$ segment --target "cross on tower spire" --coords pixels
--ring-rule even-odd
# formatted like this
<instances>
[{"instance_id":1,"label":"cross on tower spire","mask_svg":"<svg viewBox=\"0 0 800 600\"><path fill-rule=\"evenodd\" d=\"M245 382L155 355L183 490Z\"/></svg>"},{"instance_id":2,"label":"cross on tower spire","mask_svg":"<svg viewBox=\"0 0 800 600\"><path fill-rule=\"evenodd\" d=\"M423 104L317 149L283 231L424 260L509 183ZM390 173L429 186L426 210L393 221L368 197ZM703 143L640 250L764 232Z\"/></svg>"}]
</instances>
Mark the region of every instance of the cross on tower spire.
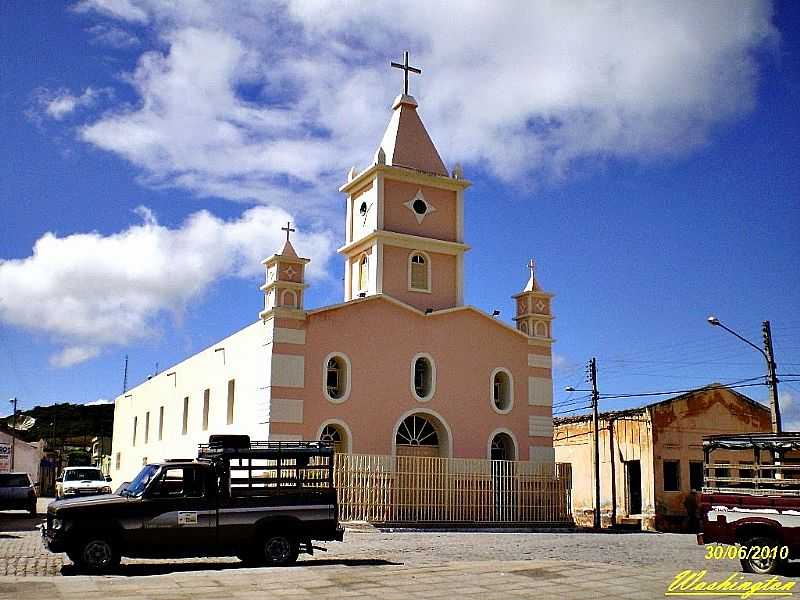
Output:
<instances>
[{"instance_id":1,"label":"cross on tower spire","mask_svg":"<svg viewBox=\"0 0 800 600\"><path fill-rule=\"evenodd\" d=\"M291 222L287 222L287 223L286 227L281 228L281 230L286 232L286 241L289 242L289 240L290 232L294 232L297 231L293 228L291 228Z\"/></svg>"},{"instance_id":2,"label":"cross on tower spire","mask_svg":"<svg viewBox=\"0 0 800 600\"><path fill-rule=\"evenodd\" d=\"M527 266L530 270L531 274L531 278L534 279L535 277L535 273L536 265L535 261L532 257L528 262Z\"/></svg>"},{"instance_id":3,"label":"cross on tower spire","mask_svg":"<svg viewBox=\"0 0 800 600\"><path fill-rule=\"evenodd\" d=\"M421 69L409 65L409 52L405 50L404 55L404 61L402 64L394 62L391 62L391 67L398 68L404 70L404 95L408 95L409 91L409 71L417 74L421 74Z\"/></svg>"}]
</instances>

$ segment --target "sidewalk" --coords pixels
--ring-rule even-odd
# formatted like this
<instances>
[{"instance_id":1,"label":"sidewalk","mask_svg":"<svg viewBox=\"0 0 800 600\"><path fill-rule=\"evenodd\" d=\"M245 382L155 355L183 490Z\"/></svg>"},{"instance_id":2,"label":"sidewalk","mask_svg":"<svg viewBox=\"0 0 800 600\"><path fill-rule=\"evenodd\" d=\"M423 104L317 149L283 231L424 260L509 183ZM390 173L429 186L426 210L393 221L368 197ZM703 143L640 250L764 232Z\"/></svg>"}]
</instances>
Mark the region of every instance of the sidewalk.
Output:
<instances>
[{"instance_id":1,"label":"sidewalk","mask_svg":"<svg viewBox=\"0 0 800 600\"><path fill-rule=\"evenodd\" d=\"M406 565L377 560L318 560L290 568L243 568L233 564L216 565L216 570L173 572L159 575L158 565L130 565L123 575L102 577L71 576L57 577L0 577L0 600L60 600L99 600L112 597L116 600L176 599L185 600L225 600L277 598L373 598L383 600L402 600L430 598L487 599L530 598L586 600L600 598L617 598L625 600L662 598L677 571L638 569L615 565L561 561L505 561L449 562L438 565ZM767 579L753 576L755 580Z\"/></svg>"}]
</instances>

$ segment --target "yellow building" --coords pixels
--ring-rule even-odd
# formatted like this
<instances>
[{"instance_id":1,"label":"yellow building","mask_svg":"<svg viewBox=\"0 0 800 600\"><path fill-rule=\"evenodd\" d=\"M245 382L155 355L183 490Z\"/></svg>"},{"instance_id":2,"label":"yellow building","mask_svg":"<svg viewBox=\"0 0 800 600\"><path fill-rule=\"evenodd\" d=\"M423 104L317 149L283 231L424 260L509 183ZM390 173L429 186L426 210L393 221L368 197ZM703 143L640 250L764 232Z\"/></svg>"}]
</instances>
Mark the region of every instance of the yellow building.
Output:
<instances>
[{"instance_id":1,"label":"yellow building","mask_svg":"<svg viewBox=\"0 0 800 600\"><path fill-rule=\"evenodd\" d=\"M693 527L692 513L703 481L703 461L702 436L715 434L770 431L770 413L768 408L736 391L718 384L713 384L670 399L638 408L601 414L599 423L601 510L601 520L604 527L611 525L640 525L643 530L687 530ZM592 421L591 414L554 419L555 462L572 464L572 508L576 525L592 526L594 512L594 478ZM752 463L740 462L742 472L752 467ZM718 462L728 460L722 453L713 458Z\"/></svg>"}]
</instances>

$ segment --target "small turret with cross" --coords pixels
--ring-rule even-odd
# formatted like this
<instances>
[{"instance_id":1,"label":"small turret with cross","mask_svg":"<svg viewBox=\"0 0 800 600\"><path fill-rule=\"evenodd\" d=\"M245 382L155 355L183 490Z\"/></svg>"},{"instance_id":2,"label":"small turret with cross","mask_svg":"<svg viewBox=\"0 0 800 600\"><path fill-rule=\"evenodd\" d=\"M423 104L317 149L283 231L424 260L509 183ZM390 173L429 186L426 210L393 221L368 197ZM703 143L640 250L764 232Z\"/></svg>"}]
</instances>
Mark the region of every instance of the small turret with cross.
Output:
<instances>
[{"instance_id":1,"label":"small turret with cross","mask_svg":"<svg viewBox=\"0 0 800 600\"><path fill-rule=\"evenodd\" d=\"M304 281L305 265L309 263L309 259L299 257L292 245L290 239L290 234L296 231L288 221L286 225L280 229L286 233L286 240L280 252L262 261L266 269L266 282L261 288L265 295L265 301L264 310L260 312L260 317L265 320L273 316L292 318L304 318L303 300L305 288L309 287Z\"/></svg>"},{"instance_id":2,"label":"small turret with cross","mask_svg":"<svg viewBox=\"0 0 800 600\"><path fill-rule=\"evenodd\" d=\"M516 303L516 315L514 319L517 329L530 337L552 342L552 321L551 302L554 295L542 290L536 278L536 263L533 258L526 265L530 272L529 279L523 291L513 296Z\"/></svg>"}]
</instances>

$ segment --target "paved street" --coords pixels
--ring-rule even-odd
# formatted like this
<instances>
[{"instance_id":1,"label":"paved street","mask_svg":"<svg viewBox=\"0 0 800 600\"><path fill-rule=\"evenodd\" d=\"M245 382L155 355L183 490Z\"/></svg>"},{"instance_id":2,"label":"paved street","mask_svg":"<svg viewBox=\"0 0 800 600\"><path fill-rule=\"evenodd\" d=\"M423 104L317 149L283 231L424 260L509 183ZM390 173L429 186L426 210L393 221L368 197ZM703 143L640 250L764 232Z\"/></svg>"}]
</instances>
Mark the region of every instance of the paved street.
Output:
<instances>
[{"instance_id":1,"label":"paved street","mask_svg":"<svg viewBox=\"0 0 800 600\"><path fill-rule=\"evenodd\" d=\"M708 569L708 579L722 579L739 570L737 561L704 559L704 549L696 545L693 536L664 534L378 532L364 525L348 531L345 543L328 543L329 552L302 557L295 568L244 568L237 559L124 560L119 575L104 577L77 576L65 556L49 554L41 548L37 532L32 529L38 521L20 513L0 513L0 598L88 599L112 597L116 600L152 598L263 598L269 595L288 598L351 597L394 599L447 597L480 598L520 597L565 598L662 598L669 582L683 569ZM794 568L792 575L800 575L800 570Z\"/></svg>"}]
</instances>

